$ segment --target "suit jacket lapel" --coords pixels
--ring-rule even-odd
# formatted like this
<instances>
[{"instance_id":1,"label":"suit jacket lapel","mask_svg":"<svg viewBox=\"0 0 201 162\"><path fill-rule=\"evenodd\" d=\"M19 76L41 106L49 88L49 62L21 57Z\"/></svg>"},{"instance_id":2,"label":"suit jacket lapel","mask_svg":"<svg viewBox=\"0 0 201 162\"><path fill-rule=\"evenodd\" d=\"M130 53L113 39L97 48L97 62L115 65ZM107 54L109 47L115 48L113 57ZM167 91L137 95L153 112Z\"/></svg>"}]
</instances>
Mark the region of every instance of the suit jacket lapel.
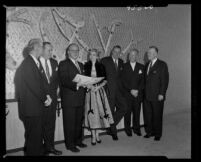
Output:
<instances>
[{"instance_id":1,"label":"suit jacket lapel","mask_svg":"<svg viewBox=\"0 0 201 162\"><path fill-rule=\"evenodd\" d=\"M70 64L71 63L71 65L74 67L75 70L80 74L79 70L77 69L76 65L72 61L71 59L69 59ZM81 71L81 68L80 65L79 66ZM80 64L78 63L78 64Z\"/></svg>"},{"instance_id":2,"label":"suit jacket lapel","mask_svg":"<svg viewBox=\"0 0 201 162\"><path fill-rule=\"evenodd\" d=\"M115 71L116 71L115 64L112 57L110 57L110 61L112 66ZM119 65L118 63L118 67L119 69ZM118 62L119 64L119 59Z\"/></svg>"},{"instance_id":3,"label":"suit jacket lapel","mask_svg":"<svg viewBox=\"0 0 201 162\"><path fill-rule=\"evenodd\" d=\"M135 67L133 72L136 73L138 72L138 63L136 61Z\"/></svg>"},{"instance_id":4,"label":"suit jacket lapel","mask_svg":"<svg viewBox=\"0 0 201 162\"><path fill-rule=\"evenodd\" d=\"M149 73L150 75L150 72L154 71L158 66L158 59L157 59L153 66L150 68Z\"/></svg>"},{"instance_id":5,"label":"suit jacket lapel","mask_svg":"<svg viewBox=\"0 0 201 162\"><path fill-rule=\"evenodd\" d=\"M45 70L42 65L41 61L39 59L40 67L40 74L42 75L43 79L45 79L48 84L47 76L46 78Z\"/></svg>"}]
</instances>

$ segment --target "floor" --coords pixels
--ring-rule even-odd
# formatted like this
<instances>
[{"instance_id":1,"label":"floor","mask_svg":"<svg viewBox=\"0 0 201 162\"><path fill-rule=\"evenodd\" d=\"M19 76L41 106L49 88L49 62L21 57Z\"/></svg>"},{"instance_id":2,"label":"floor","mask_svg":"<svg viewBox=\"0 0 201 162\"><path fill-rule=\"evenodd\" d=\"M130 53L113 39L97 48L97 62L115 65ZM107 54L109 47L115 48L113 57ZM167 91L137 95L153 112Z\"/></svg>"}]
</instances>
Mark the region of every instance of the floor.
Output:
<instances>
[{"instance_id":1,"label":"floor","mask_svg":"<svg viewBox=\"0 0 201 162\"><path fill-rule=\"evenodd\" d=\"M191 115L190 111L183 111L175 113L164 115L163 126L163 135L160 141L153 141L153 137L148 139L134 135L131 137L127 137L124 131L120 131L118 134L119 140L114 142L110 136L106 135L101 135L102 143L92 146L90 142L91 142L90 138L87 138L83 141L89 146L83 149L78 153L73 153L65 149L64 143L59 144L55 145L55 148L63 151L63 156L121 156L165 156L168 158L191 158ZM7 156L23 156L23 151L17 151L19 152L11 153L7 154ZM143 127L142 130L142 134L145 134Z\"/></svg>"}]
</instances>

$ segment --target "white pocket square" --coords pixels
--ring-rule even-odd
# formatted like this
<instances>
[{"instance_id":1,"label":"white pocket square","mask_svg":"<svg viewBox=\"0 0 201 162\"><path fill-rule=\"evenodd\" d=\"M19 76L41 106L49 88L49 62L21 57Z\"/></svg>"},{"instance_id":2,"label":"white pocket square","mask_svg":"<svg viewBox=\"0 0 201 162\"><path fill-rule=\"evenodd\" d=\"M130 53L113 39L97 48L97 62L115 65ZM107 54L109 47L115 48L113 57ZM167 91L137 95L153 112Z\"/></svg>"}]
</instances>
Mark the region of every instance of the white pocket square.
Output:
<instances>
[{"instance_id":1,"label":"white pocket square","mask_svg":"<svg viewBox=\"0 0 201 162\"><path fill-rule=\"evenodd\" d=\"M142 74L142 70L139 70L139 74Z\"/></svg>"},{"instance_id":2,"label":"white pocket square","mask_svg":"<svg viewBox=\"0 0 201 162\"><path fill-rule=\"evenodd\" d=\"M55 71L58 71L58 67L56 67Z\"/></svg>"}]
</instances>

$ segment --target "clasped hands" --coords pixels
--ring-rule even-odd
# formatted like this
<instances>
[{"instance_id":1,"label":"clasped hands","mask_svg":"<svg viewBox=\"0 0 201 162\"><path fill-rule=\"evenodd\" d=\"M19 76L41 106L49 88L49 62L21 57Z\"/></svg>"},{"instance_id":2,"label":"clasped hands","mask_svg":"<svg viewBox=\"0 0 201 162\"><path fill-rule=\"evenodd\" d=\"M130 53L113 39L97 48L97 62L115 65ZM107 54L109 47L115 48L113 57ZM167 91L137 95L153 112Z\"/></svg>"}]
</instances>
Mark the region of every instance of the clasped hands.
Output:
<instances>
[{"instance_id":1,"label":"clasped hands","mask_svg":"<svg viewBox=\"0 0 201 162\"><path fill-rule=\"evenodd\" d=\"M50 96L48 95L46 95L47 98L45 102L44 101L45 106L50 106L52 102L52 100Z\"/></svg>"}]
</instances>

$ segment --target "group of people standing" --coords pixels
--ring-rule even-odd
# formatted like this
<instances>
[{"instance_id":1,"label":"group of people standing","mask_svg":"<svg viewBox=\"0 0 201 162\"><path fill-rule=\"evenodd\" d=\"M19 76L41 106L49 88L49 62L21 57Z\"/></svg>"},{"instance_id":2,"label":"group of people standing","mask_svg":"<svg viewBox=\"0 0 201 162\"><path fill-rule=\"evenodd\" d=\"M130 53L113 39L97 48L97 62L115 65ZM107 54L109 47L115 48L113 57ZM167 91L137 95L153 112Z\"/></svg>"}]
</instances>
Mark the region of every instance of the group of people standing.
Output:
<instances>
[{"instance_id":1,"label":"group of people standing","mask_svg":"<svg viewBox=\"0 0 201 162\"><path fill-rule=\"evenodd\" d=\"M39 39L31 39L27 46L27 55L16 72L16 76L15 81L20 117L24 124L25 130L25 151L26 155L47 155L51 153L58 155L62 155L61 151L55 149L54 144L54 137L57 101L58 96L60 96L63 115L63 123L65 143L66 148L73 152L79 152L81 147L86 149L87 145L83 143L83 128L88 128L91 132L91 144L102 143L99 134L101 130L106 129L108 134L111 135L113 140L117 141L118 139L116 126L124 116L124 121L125 131L128 136L132 136L132 129L136 135L141 136L140 123L140 116L141 104L143 103L144 124L146 135L143 137L147 138L154 136L156 141L160 140L162 133L162 120L164 103L169 80L169 75L167 65L164 61L158 59L158 48L155 46L150 46L147 53L149 61L145 66L136 62L139 51L132 48L128 54L128 59L125 64L120 58L121 48L119 45L114 46L111 51L110 56L100 59L100 52L96 49L92 49L88 51L88 58L87 63L83 64L77 60L79 56L79 46L74 43L70 44L66 50L66 59L62 61L58 64L52 57L53 45L49 42L43 42ZM77 74L93 77L105 77L100 82L92 85L85 85L80 82L76 83L73 80ZM133 117L131 128L131 113Z\"/></svg>"}]
</instances>

